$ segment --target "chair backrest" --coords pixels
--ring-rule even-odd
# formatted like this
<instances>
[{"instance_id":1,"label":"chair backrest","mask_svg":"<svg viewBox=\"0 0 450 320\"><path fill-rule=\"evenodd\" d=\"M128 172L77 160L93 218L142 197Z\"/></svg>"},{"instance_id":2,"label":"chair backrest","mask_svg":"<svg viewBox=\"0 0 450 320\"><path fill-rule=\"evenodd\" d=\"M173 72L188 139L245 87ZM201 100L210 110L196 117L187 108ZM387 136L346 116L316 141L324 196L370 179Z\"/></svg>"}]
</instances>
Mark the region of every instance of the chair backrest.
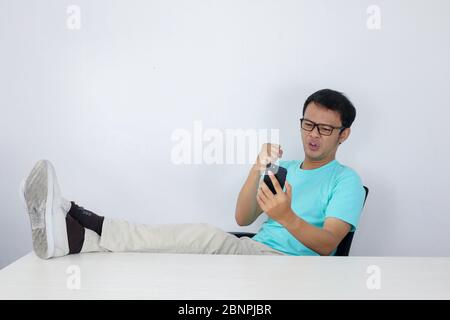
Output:
<instances>
[{"instance_id":1,"label":"chair backrest","mask_svg":"<svg viewBox=\"0 0 450 320\"><path fill-rule=\"evenodd\" d=\"M340 243L338 246L336 251L335 256L348 256L352 242L354 234L354 232L349 232ZM364 207L369 191L368 187L364 186L365 192L365 197L363 207Z\"/></svg>"},{"instance_id":2,"label":"chair backrest","mask_svg":"<svg viewBox=\"0 0 450 320\"><path fill-rule=\"evenodd\" d=\"M348 256L352 242L354 234L354 232L349 232L344 238L338 246L336 250L335 256ZM255 234L256 233L242 232L228 232L240 238L245 236L250 238L254 236ZM368 187L364 186L363 186L365 190L365 197L363 207L364 207L369 191Z\"/></svg>"}]
</instances>

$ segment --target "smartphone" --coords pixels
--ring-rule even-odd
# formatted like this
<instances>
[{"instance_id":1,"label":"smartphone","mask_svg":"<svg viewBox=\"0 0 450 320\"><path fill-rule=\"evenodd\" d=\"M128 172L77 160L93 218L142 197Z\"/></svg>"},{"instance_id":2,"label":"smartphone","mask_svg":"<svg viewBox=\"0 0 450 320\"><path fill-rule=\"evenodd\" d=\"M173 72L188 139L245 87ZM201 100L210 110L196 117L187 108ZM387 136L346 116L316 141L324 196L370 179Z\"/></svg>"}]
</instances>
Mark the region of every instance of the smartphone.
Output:
<instances>
[{"instance_id":1,"label":"smartphone","mask_svg":"<svg viewBox=\"0 0 450 320\"><path fill-rule=\"evenodd\" d=\"M284 168L275 164L269 163L267 166L264 176L263 180L267 185L273 194L276 194L276 191L271 180L270 176L268 175L268 171L272 171L274 174L282 189L283 189L285 184L287 173L287 169Z\"/></svg>"}]
</instances>

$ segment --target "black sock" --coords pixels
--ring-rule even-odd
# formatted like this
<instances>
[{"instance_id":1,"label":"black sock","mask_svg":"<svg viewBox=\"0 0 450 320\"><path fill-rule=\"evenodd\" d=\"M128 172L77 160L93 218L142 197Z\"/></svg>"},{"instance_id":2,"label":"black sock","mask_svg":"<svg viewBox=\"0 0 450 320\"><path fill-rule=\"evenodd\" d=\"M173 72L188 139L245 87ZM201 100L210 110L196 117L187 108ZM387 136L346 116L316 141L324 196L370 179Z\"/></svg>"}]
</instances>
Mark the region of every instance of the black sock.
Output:
<instances>
[{"instance_id":1,"label":"black sock","mask_svg":"<svg viewBox=\"0 0 450 320\"><path fill-rule=\"evenodd\" d=\"M66 217L67 236L68 240L69 250L69 254L73 254L78 253L81 251L84 241L85 234L85 230L83 226L69 214L67 214Z\"/></svg>"},{"instance_id":2,"label":"black sock","mask_svg":"<svg viewBox=\"0 0 450 320\"><path fill-rule=\"evenodd\" d=\"M96 214L77 205L71 200L71 206L68 215L70 215L80 223L84 227L94 231L100 236L101 236L104 217Z\"/></svg>"}]
</instances>

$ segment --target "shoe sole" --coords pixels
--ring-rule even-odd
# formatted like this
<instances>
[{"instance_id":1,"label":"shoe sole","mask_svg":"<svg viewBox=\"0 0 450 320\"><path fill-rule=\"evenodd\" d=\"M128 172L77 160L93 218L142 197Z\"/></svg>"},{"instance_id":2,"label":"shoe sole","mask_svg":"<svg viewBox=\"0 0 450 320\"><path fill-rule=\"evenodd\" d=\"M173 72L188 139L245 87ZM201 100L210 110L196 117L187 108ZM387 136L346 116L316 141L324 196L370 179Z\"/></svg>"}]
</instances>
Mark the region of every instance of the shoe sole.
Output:
<instances>
[{"instance_id":1,"label":"shoe sole","mask_svg":"<svg viewBox=\"0 0 450 320\"><path fill-rule=\"evenodd\" d=\"M30 219L32 232L33 248L38 257L45 259L51 258L54 253L54 244L52 220L52 216L54 181L54 170L50 162L46 160L39 160L36 164L25 181L22 186L22 192Z\"/></svg>"}]
</instances>

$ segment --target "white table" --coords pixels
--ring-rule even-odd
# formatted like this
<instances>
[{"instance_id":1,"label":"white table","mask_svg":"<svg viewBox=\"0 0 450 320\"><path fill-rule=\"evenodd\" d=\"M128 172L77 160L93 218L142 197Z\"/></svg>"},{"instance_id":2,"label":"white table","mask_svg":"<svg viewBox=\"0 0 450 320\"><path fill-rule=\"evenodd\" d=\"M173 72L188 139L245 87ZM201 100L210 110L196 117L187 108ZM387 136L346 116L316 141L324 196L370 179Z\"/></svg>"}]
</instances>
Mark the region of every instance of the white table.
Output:
<instances>
[{"instance_id":1,"label":"white table","mask_svg":"<svg viewBox=\"0 0 450 320\"><path fill-rule=\"evenodd\" d=\"M418 257L314 257L264 256L212 255L134 253L94 253L74 255L48 260L41 260L30 253L0 271L0 299L184 299L307 299L450 299L450 257L423 258ZM371 265L379 266L381 289L368 289L367 279L372 276L366 272Z\"/></svg>"}]
</instances>

